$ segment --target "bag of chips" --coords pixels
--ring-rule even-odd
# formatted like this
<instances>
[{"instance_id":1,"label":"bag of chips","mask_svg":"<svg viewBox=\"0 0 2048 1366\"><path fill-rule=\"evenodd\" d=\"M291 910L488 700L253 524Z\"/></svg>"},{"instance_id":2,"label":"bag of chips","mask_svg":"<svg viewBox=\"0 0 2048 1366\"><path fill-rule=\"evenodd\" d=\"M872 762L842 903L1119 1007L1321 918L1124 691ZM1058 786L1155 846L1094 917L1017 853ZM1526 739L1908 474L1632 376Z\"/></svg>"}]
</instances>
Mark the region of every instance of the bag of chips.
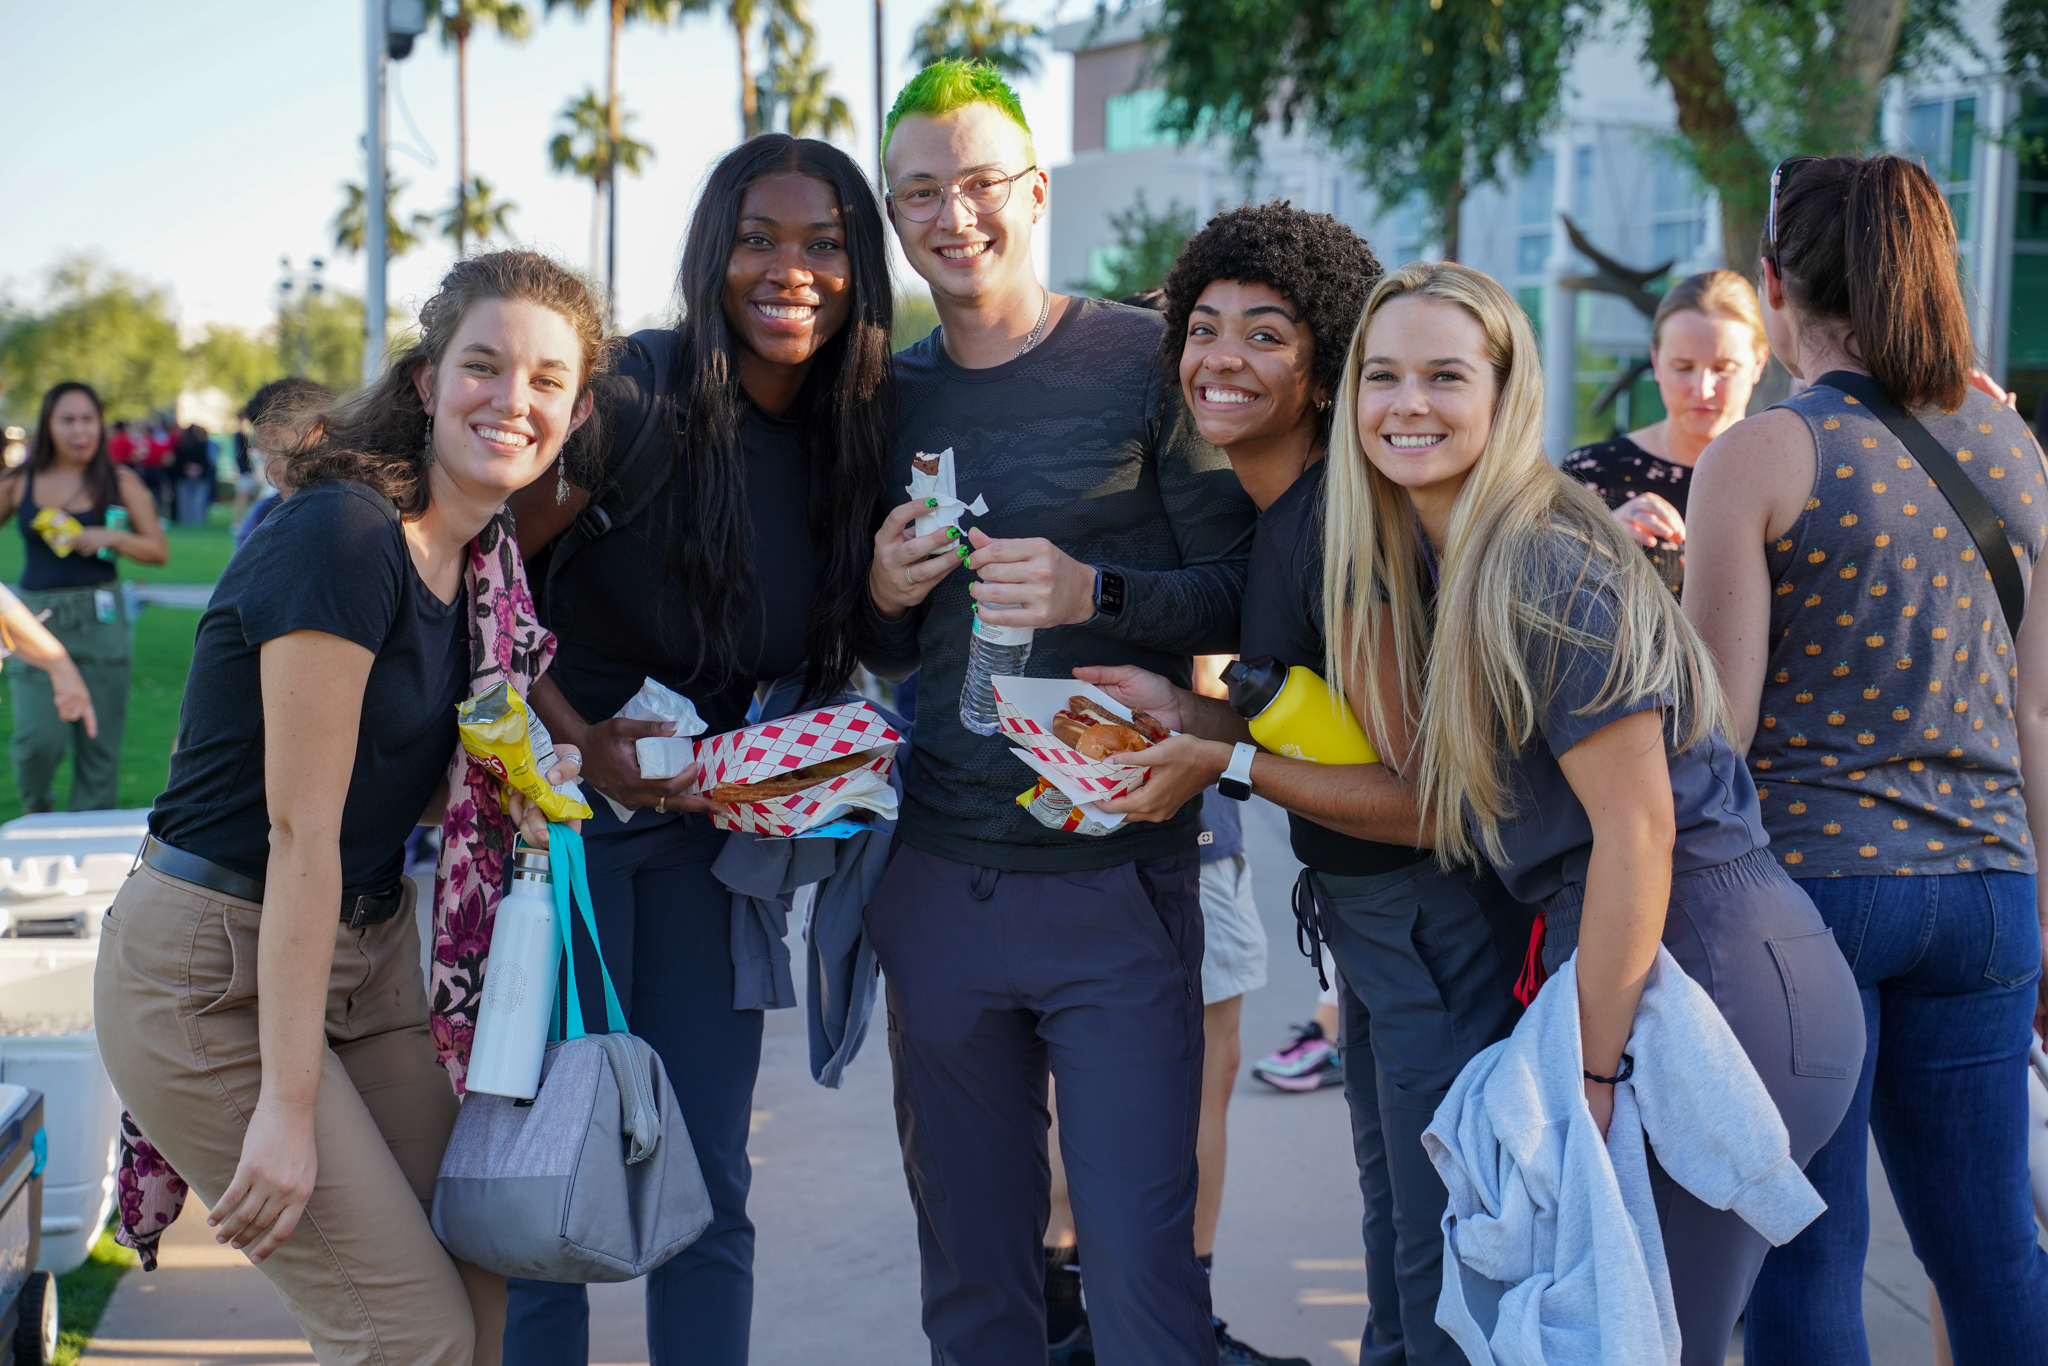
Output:
<instances>
[{"instance_id":1,"label":"bag of chips","mask_svg":"<svg viewBox=\"0 0 2048 1366\"><path fill-rule=\"evenodd\" d=\"M544 775L553 758L553 744L539 718L530 713L516 690L503 680L458 705L458 729L465 749L476 762L535 803L550 822L560 822L590 818L592 809L581 800L580 789L573 782L563 784L564 791L548 785Z\"/></svg>"}]
</instances>

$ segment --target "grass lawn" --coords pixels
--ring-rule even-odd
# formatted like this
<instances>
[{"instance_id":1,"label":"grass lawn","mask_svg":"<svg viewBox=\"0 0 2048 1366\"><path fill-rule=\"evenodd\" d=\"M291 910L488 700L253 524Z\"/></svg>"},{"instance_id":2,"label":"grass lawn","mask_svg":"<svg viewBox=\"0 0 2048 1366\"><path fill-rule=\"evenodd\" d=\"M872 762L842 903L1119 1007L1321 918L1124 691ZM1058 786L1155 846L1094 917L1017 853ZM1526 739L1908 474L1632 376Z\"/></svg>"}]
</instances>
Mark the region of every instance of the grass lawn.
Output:
<instances>
[{"instance_id":1,"label":"grass lawn","mask_svg":"<svg viewBox=\"0 0 2048 1366\"><path fill-rule=\"evenodd\" d=\"M58 1281L60 1341L52 1366L74 1366L83 1353L122 1275L140 1263L136 1253L115 1243L111 1230L102 1232L85 1263Z\"/></svg>"},{"instance_id":2,"label":"grass lawn","mask_svg":"<svg viewBox=\"0 0 2048 1366\"><path fill-rule=\"evenodd\" d=\"M127 730L124 737L120 781L120 803L125 807L149 807L165 784L199 613L152 604L145 607L136 625ZM212 583L218 579L234 547L225 507L217 504L206 527L169 527L170 562L161 568L120 561L121 575L139 582ZM19 535L0 528L0 583L18 584L24 549ZM10 764L0 763L0 822L22 814ZM5 686L0 684L0 730L12 731L12 703ZM61 768L55 787L61 805L69 789L69 762Z\"/></svg>"}]
</instances>

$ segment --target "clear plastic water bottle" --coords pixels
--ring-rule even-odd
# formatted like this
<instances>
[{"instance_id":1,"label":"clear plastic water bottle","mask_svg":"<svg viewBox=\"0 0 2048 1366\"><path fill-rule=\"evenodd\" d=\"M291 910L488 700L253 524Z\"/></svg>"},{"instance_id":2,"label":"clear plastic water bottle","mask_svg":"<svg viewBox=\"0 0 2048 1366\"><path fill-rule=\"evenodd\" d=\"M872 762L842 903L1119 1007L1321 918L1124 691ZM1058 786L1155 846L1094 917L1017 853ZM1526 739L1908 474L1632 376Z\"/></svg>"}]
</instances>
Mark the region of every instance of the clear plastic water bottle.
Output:
<instances>
[{"instance_id":1,"label":"clear plastic water bottle","mask_svg":"<svg viewBox=\"0 0 2048 1366\"><path fill-rule=\"evenodd\" d=\"M992 680L997 675L1022 675L1031 651L1034 628L999 625L985 621L977 612L972 619L966 674L960 696L960 718L964 727L977 735L994 735L1000 727Z\"/></svg>"},{"instance_id":2,"label":"clear plastic water bottle","mask_svg":"<svg viewBox=\"0 0 2048 1366\"><path fill-rule=\"evenodd\" d=\"M559 971L561 947L547 853L519 842L515 845L513 881L497 910L465 1083L468 1091L531 1100L537 1093Z\"/></svg>"}]
</instances>

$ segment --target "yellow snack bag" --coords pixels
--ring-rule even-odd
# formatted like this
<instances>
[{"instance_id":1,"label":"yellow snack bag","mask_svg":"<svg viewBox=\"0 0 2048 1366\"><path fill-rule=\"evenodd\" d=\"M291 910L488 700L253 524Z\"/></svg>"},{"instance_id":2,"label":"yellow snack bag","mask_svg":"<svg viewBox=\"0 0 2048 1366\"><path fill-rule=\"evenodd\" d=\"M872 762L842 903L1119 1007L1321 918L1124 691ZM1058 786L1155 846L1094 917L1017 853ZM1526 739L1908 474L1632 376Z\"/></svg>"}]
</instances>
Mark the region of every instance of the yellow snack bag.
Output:
<instances>
[{"instance_id":1,"label":"yellow snack bag","mask_svg":"<svg viewBox=\"0 0 2048 1366\"><path fill-rule=\"evenodd\" d=\"M553 755L553 746L538 718L531 716L519 694L504 680L458 705L458 728L465 749L483 766L504 780L508 788L531 798L551 822L590 818L591 807L556 791L545 781L545 770ZM545 758L537 753L536 738L545 750Z\"/></svg>"},{"instance_id":2,"label":"yellow snack bag","mask_svg":"<svg viewBox=\"0 0 2048 1366\"><path fill-rule=\"evenodd\" d=\"M77 518L60 508L46 508L38 510L31 524L57 556L64 557L71 555L73 545L84 528Z\"/></svg>"}]
</instances>

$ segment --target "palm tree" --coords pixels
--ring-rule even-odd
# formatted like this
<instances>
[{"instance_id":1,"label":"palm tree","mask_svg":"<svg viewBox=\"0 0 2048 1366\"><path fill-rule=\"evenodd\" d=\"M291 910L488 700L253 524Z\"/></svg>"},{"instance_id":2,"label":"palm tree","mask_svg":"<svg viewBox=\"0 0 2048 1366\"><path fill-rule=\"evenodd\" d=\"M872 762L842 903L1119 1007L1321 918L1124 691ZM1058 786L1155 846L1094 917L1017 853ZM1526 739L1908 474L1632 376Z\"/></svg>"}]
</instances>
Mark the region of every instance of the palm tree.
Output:
<instances>
[{"instance_id":1,"label":"palm tree","mask_svg":"<svg viewBox=\"0 0 2048 1366\"><path fill-rule=\"evenodd\" d=\"M826 88L833 68L815 64L815 34L805 28L794 45L777 52L766 75L768 88L783 111L786 132L793 137L831 138L837 134L854 132L853 118L847 101Z\"/></svg>"},{"instance_id":2,"label":"palm tree","mask_svg":"<svg viewBox=\"0 0 2048 1366\"><path fill-rule=\"evenodd\" d=\"M420 245L422 232L431 225L432 219L426 214L412 214L409 223L401 220L396 209L396 199L410 184L394 176L387 164L385 173L386 249L388 259L396 259ZM344 183L344 203L331 223L336 248L351 256L364 250L367 211L364 186L354 183Z\"/></svg>"},{"instance_id":3,"label":"palm tree","mask_svg":"<svg viewBox=\"0 0 2048 1366\"><path fill-rule=\"evenodd\" d=\"M519 208L516 202L497 198L494 187L483 176L472 176L459 191L455 202L442 212L438 220L441 233L455 242L458 254L464 252L467 238L473 237L482 242L496 236L510 237L509 216Z\"/></svg>"},{"instance_id":4,"label":"palm tree","mask_svg":"<svg viewBox=\"0 0 2048 1366\"><path fill-rule=\"evenodd\" d=\"M986 62L1011 77L1028 78L1035 73L1039 59L1030 46L1045 33L1039 26L1009 18L1004 12L1005 0L942 0L914 35L912 56L921 66L947 58Z\"/></svg>"},{"instance_id":5,"label":"palm tree","mask_svg":"<svg viewBox=\"0 0 2048 1366\"><path fill-rule=\"evenodd\" d=\"M468 41L476 27L484 24L511 41L524 41L531 33L531 13L517 0L442 0L437 11L444 45L454 49L456 65L457 143L456 162L456 200L450 212L457 255L465 250L469 223L480 217L488 218L488 211L472 210L466 199L472 187L467 158L466 82ZM501 211L499 227L503 231Z\"/></svg>"},{"instance_id":6,"label":"palm tree","mask_svg":"<svg viewBox=\"0 0 2048 1366\"><path fill-rule=\"evenodd\" d=\"M616 273L617 223L615 174L620 165L637 174L637 167L627 161L623 117L619 100L618 73L621 30L628 21L637 20L647 24L669 25L687 13L704 12L712 0L546 0L547 11L566 5L580 16L600 1L606 7L609 21L606 82L603 107L605 119L605 145L618 147L619 156L607 160L603 199L606 206L607 239L605 274L608 296L615 293ZM561 142L559 134L551 148Z\"/></svg>"},{"instance_id":7,"label":"palm tree","mask_svg":"<svg viewBox=\"0 0 2048 1366\"><path fill-rule=\"evenodd\" d=\"M590 181L594 190L591 236L591 269L596 272L599 252L598 240L616 170L621 168L637 176L653 155L651 147L624 134L624 128L635 116L615 110L619 135L613 136L613 117L595 90L587 85L582 96L571 102L556 116L561 126L548 145L552 167Z\"/></svg>"},{"instance_id":8,"label":"palm tree","mask_svg":"<svg viewBox=\"0 0 2048 1366\"><path fill-rule=\"evenodd\" d=\"M749 34L757 15L760 0L727 0L726 17L736 33L738 52L738 68L740 81L742 139L764 131L760 118L756 80L750 69Z\"/></svg>"}]
</instances>

